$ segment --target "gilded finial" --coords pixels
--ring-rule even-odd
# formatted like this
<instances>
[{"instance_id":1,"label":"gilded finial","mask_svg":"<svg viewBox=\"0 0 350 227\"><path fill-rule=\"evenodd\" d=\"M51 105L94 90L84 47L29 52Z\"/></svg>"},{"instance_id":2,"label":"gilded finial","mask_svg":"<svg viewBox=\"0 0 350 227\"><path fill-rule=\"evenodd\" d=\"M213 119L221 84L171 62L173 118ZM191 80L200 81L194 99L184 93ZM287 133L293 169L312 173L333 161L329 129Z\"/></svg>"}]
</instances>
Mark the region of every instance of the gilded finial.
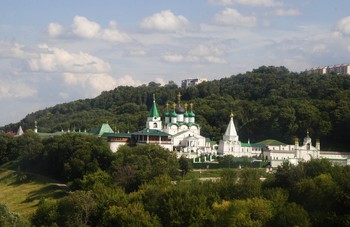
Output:
<instances>
[{"instance_id":1,"label":"gilded finial","mask_svg":"<svg viewBox=\"0 0 350 227\"><path fill-rule=\"evenodd\" d=\"M167 111L168 110L169 104L167 101L166 106Z\"/></svg>"},{"instance_id":2,"label":"gilded finial","mask_svg":"<svg viewBox=\"0 0 350 227\"><path fill-rule=\"evenodd\" d=\"M231 110L230 117L233 118L234 116L234 114Z\"/></svg>"},{"instance_id":3,"label":"gilded finial","mask_svg":"<svg viewBox=\"0 0 350 227\"><path fill-rule=\"evenodd\" d=\"M192 112L193 107L193 103L190 103L190 109Z\"/></svg>"},{"instance_id":4,"label":"gilded finial","mask_svg":"<svg viewBox=\"0 0 350 227\"><path fill-rule=\"evenodd\" d=\"M188 105L189 104L185 103L185 111L187 111Z\"/></svg>"},{"instance_id":5,"label":"gilded finial","mask_svg":"<svg viewBox=\"0 0 350 227\"><path fill-rule=\"evenodd\" d=\"M177 96L178 100L179 105L180 103L182 94L181 96L180 91Z\"/></svg>"},{"instance_id":6,"label":"gilded finial","mask_svg":"<svg viewBox=\"0 0 350 227\"><path fill-rule=\"evenodd\" d=\"M297 144L299 143L299 141L298 137L294 137L294 143Z\"/></svg>"},{"instance_id":7,"label":"gilded finial","mask_svg":"<svg viewBox=\"0 0 350 227\"><path fill-rule=\"evenodd\" d=\"M177 103L173 103L173 106L175 112L176 104Z\"/></svg>"},{"instance_id":8,"label":"gilded finial","mask_svg":"<svg viewBox=\"0 0 350 227\"><path fill-rule=\"evenodd\" d=\"M155 102L155 93L153 93L153 99Z\"/></svg>"}]
</instances>

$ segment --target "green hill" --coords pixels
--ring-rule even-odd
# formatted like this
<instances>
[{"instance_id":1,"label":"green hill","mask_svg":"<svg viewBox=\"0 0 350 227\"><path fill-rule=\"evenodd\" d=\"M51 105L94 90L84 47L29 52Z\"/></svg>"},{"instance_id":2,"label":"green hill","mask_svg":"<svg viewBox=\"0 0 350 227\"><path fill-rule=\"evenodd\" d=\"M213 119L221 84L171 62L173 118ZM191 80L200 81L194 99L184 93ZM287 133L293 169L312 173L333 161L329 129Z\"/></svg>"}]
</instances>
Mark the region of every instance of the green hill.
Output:
<instances>
[{"instance_id":1,"label":"green hill","mask_svg":"<svg viewBox=\"0 0 350 227\"><path fill-rule=\"evenodd\" d=\"M8 207L10 211L18 214L24 217L28 217L35 212L37 206L41 200L55 200L62 197L66 195L66 187L44 177L36 175L30 174L26 174L19 172L11 170L0 168L0 204L4 204Z\"/></svg>"},{"instance_id":2,"label":"green hill","mask_svg":"<svg viewBox=\"0 0 350 227\"><path fill-rule=\"evenodd\" d=\"M103 92L97 97L93 99L78 100L73 102L61 104L29 114L24 119L17 123L4 126L4 130L16 130L20 124L25 130L34 128L34 121L38 122L39 131L50 132L71 129L89 130L98 127L107 122L114 128L121 132L141 130L144 126L145 121L152 102L152 96L155 92L160 115L164 112L166 102L176 102L176 93L181 92L183 102L193 102L193 109L202 128L201 133L215 141L220 140L229 120L229 115L232 110L235 114L235 122L241 141L247 141L256 142L271 138L275 139L284 143L292 143L295 136L302 138L306 135L306 131L310 130L310 136L321 140L321 147L329 149L348 150L350 143L347 137L350 127L350 77L345 75L307 75L303 73L290 72L286 67L263 66L252 71L213 81L204 82L196 86L184 89L171 82L163 86L154 82L137 87L120 86L110 91Z\"/></svg>"}]
</instances>

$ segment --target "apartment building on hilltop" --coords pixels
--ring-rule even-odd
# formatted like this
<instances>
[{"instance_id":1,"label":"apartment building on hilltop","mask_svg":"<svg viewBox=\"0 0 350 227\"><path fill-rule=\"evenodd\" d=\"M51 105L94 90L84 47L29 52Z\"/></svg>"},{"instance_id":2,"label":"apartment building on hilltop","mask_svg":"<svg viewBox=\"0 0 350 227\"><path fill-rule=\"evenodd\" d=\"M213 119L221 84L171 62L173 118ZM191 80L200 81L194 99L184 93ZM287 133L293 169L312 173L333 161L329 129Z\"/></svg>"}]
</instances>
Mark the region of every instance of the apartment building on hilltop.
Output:
<instances>
[{"instance_id":1,"label":"apartment building on hilltop","mask_svg":"<svg viewBox=\"0 0 350 227\"><path fill-rule=\"evenodd\" d=\"M337 74L350 75L350 64L336 64L338 65L328 66L324 66L308 69L304 71L308 74Z\"/></svg>"},{"instance_id":2,"label":"apartment building on hilltop","mask_svg":"<svg viewBox=\"0 0 350 227\"><path fill-rule=\"evenodd\" d=\"M207 79L204 79L197 78L193 79L186 79L181 81L181 87L184 88L188 88L188 87L196 85L203 82L207 81Z\"/></svg>"}]
</instances>

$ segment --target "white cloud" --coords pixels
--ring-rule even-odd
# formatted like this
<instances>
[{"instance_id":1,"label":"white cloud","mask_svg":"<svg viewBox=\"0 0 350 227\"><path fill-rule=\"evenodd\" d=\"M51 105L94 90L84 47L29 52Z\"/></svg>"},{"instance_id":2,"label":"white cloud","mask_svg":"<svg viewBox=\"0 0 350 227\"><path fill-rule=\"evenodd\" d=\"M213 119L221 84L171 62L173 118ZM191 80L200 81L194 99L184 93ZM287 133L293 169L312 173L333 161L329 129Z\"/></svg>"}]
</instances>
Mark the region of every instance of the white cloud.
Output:
<instances>
[{"instance_id":1,"label":"white cloud","mask_svg":"<svg viewBox=\"0 0 350 227\"><path fill-rule=\"evenodd\" d=\"M23 82L24 81L13 80L9 80L1 79L0 88L0 101L1 99L10 98L22 98L29 97L33 96L37 94L37 91L32 87L31 87Z\"/></svg>"},{"instance_id":2,"label":"white cloud","mask_svg":"<svg viewBox=\"0 0 350 227\"><path fill-rule=\"evenodd\" d=\"M297 9L277 9L274 13L275 15L280 16L297 16L301 14L301 12Z\"/></svg>"},{"instance_id":3,"label":"white cloud","mask_svg":"<svg viewBox=\"0 0 350 227\"><path fill-rule=\"evenodd\" d=\"M140 26L142 29L149 30L153 30L163 32L172 32L184 30L189 24L189 22L185 17L180 15L178 16L174 15L170 10L165 10L148 17L144 18L141 22Z\"/></svg>"},{"instance_id":4,"label":"white cloud","mask_svg":"<svg viewBox=\"0 0 350 227\"><path fill-rule=\"evenodd\" d=\"M327 46L324 44L317 44L312 47L312 51L316 53L321 53L327 51Z\"/></svg>"},{"instance_id":5,"label":"white cloud","mask_svg":"<svg viewBox=\"0 0 350 227\"><path fill-rule=\"evenodd\" d=\"M57 23L50 23L48 27L48 32L49 36L54 37L66 37L70 36L77 37L85 39L92 39L109 41L114 42L128 42L132 40L127 34L120 31L117 27L117 23L114 21L109 21L109 28L102 28L97 22L91 21L85 17L79 16L75 16L73 20L73 24L68 28L66 29L61 25Z\"/></svg>"},{"instance_id":6,"label":"white cloud","mask_svg":"<svg viewBox=\"0 0 350 227\"><path fill-rule=\"evenodd\" d=\"M225 5L232 5L237 4L250 6L257 7L261 6L264 7L273 7L282 6L283 4L283 3L278 1L272 0L209 0L210 2L214 4Z\"/></svg>"},{"instance_id":7,"label":"white cloud","mask_svg":"<svg viewBox=\"0 0 350 227\"><path fill-rule=\"evenodd\" d=\"M10 42L2 41L0 39L0 58L24 58L26 55L25 51L23 51L23 46L18 43L14 42Z\"/></svg>"},{"instance_id":8,"label":"white cloud","mask_svg":"<svg viewBox=\"0 0 350 227\"><path fill-rule=\"evenodd\" d=\"M214 18L214 22L221 25L236 26L250 27L254 27L256 24L256 17L252 15L245 16L239 13L236 9L230 8L226 8L221 12L215 15Z\"/></svg>"},{"instance_id":9,"label":"white cloud","mask_svg":"<svg viewBox=\"0 0 350 227\"><path fill-rule=\"evenodd\" d=\"M81 91L87 93L88 96L92 97L97 95L103 91L110 90L116 87L117 85L117 81L111 76L107 74L89 74L69 73L63 73L64 81L67 85L84 88Z\"/></svg>"},{"instance_id":10,"label":"white cloud","mask_svg":"<svg viewBox=\"0 0 350 227\"><path fill-rule=\"evenodd\" d=\"M100 36L103 40L119 42L126 42L131 40L131 38L125 33L120 32L117 28L117 23L114 21L110 21L109 24L110 27L106 29L102 30Z\"/></svg>"},{"instance_id":11,"label":"white cloud","mask_svg":"<svg viewBox=\"0 0 350 227\"><path fill-rule=\"evenodd\" d=\"M349 35L350 33L350 16L348 16L343 18L337 22L337 29L344 34Z\"/></svg>"},{"instance_id":12,"label":"white cloud","mask_svg":"<svg viewBox=\"0 0 350 227\"><path fill-rule=\"evenodd\" d=\"M71 73L64 73L63 75L65 83L70 86L78 87L82 87L82 92L86 92L86 96L93 97L99 94L103 91L111 90L118 86L137 86L141 85L141 81L133 79L131 75L126 75L117 79L112 76L108 74L93 74Z\"/></svg>"},{"instance_id":13,"label":"white cloud","mask_svg":"<svg viewBox=\"0 0 350 227\"><path fill-rule=\"evenodd\" d=\"M163 87L166 83L165 80L162 78L157 77L157 78L154 79L154 82L161 84Z\"/></svg>"},{"instance_id":14,"label":"white cloud","mask_svg":"<svg viewBox=\"0 0 350 227\"><path fill-rule=\"evenodd\" d=\"M227 63L225 59L221 58L225 53L225 51L221 48L217 46L213 45L207 45L201 44L190 50L185 54L167 54L162 57L164 61L174 63L179 63L183 62L192 63L206 63L219 64L223 64Z\"/></svg>"},{"instance_id":15,"label":"white cloud","mask_svg":"<svg viewBox=\"0 0 350 227\"><path fill-rule=\"evenodd\" d=\"M136 80L130 75L124 75L124 76L117 79L116 80L118 86L138 86L142 84L141 81L137 80Z\"/></svg>"},{"instance_id":16,"label":"white cloud","mask_svg":"<svg viewBox=\"0 0 350 227\"><path fill-rule=\"evenodd\" d=\"M212 56L207 56L206 58L205 56L206 61L210 63L219 64L224 64L228 62L224 59L218 57Z\"/></svg>"},{"instance_id":17,"label":"white cloud","mask_svg":"<svg viewBox=\"0 0 350 227\"><path fill-rule=\"evenodd\" d=\"M63 26L57 23L50 23L48 26L48 32L49 36L54 37L56 37L62 35L63 31Z\"/></svg>"},{"instance_id":18,"label":"white cloud","mask_svg":"<svg viewBox=\"0 0 350 227\"><path fill-rule=\"evenodd\" d=\"M100 32L101 28L99 24L95 22L91 21L84 17L80 16L75 16L73 22L72 26L72 30L73 34L83 38L93 38L97 36Z\"/></svg>"},{"instance_id":19,"label":"white cloud","mask_svg":"<svg viewBox=\"0 0 350 227\"><path fill-rule=\"evenodd\" d=\"M29 65L30 69L34 71L57 72L92 73L102 73L109 72L111 69L110 65L102 60L96 57L83 52L75 53L71 53L63 49L57 48L51 48L46 45L40 45L39 48L42 52L37 55L36 57L28 60Z\"/></svg>"},{"instance_id":20,"label":"white cloud","mask_svg":"<svg viewBox=\"0 0 350 227\"><path fill-rule=\"evenodd\" d=\"M169 54L168 55L164 55L163 58L165 61L170 62L174 62L174 63L178 62L182 62L184 60L184 56L177 54L172 54L174 55Z\"/></svg>"}]
</instances>

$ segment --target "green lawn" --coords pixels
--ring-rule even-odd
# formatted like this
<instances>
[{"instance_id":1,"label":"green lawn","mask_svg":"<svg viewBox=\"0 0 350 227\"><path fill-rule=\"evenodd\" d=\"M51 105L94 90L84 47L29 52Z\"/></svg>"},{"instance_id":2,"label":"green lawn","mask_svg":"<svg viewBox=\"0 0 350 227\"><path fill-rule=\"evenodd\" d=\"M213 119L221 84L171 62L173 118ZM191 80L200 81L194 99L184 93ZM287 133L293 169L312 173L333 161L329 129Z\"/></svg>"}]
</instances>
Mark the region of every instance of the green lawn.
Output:
<instances>
[{"instance_id":1,"label":"green lawn","mask_svg":"<svg viewBox=\"0 0 350 227\"><path fill-rule=\"evenodd\" d=\"M222 171L222 169L213 169L209 170L205 169L201 170L196 169L198 170L193 170L185 175L184 178L184 180L190 180L203 178L220 177L220 175Z\"/></svg>"},{"instance_id":2,"label":"green lawn","mask_svg":"<svg viewBox=\"0 0 350 227\"><path fill-rule=\"evenodd\" d=\"M6 169L0 169L0 203L7 205L7 206L11 212L17 213L24 217L29 217L35 211L40 199L51 200L55 200L62 197L67 193L61 189L56 183L52 183L49 179L35 175L29 174L19 174L15 171Z\"/></svg>"}]
</instances>

